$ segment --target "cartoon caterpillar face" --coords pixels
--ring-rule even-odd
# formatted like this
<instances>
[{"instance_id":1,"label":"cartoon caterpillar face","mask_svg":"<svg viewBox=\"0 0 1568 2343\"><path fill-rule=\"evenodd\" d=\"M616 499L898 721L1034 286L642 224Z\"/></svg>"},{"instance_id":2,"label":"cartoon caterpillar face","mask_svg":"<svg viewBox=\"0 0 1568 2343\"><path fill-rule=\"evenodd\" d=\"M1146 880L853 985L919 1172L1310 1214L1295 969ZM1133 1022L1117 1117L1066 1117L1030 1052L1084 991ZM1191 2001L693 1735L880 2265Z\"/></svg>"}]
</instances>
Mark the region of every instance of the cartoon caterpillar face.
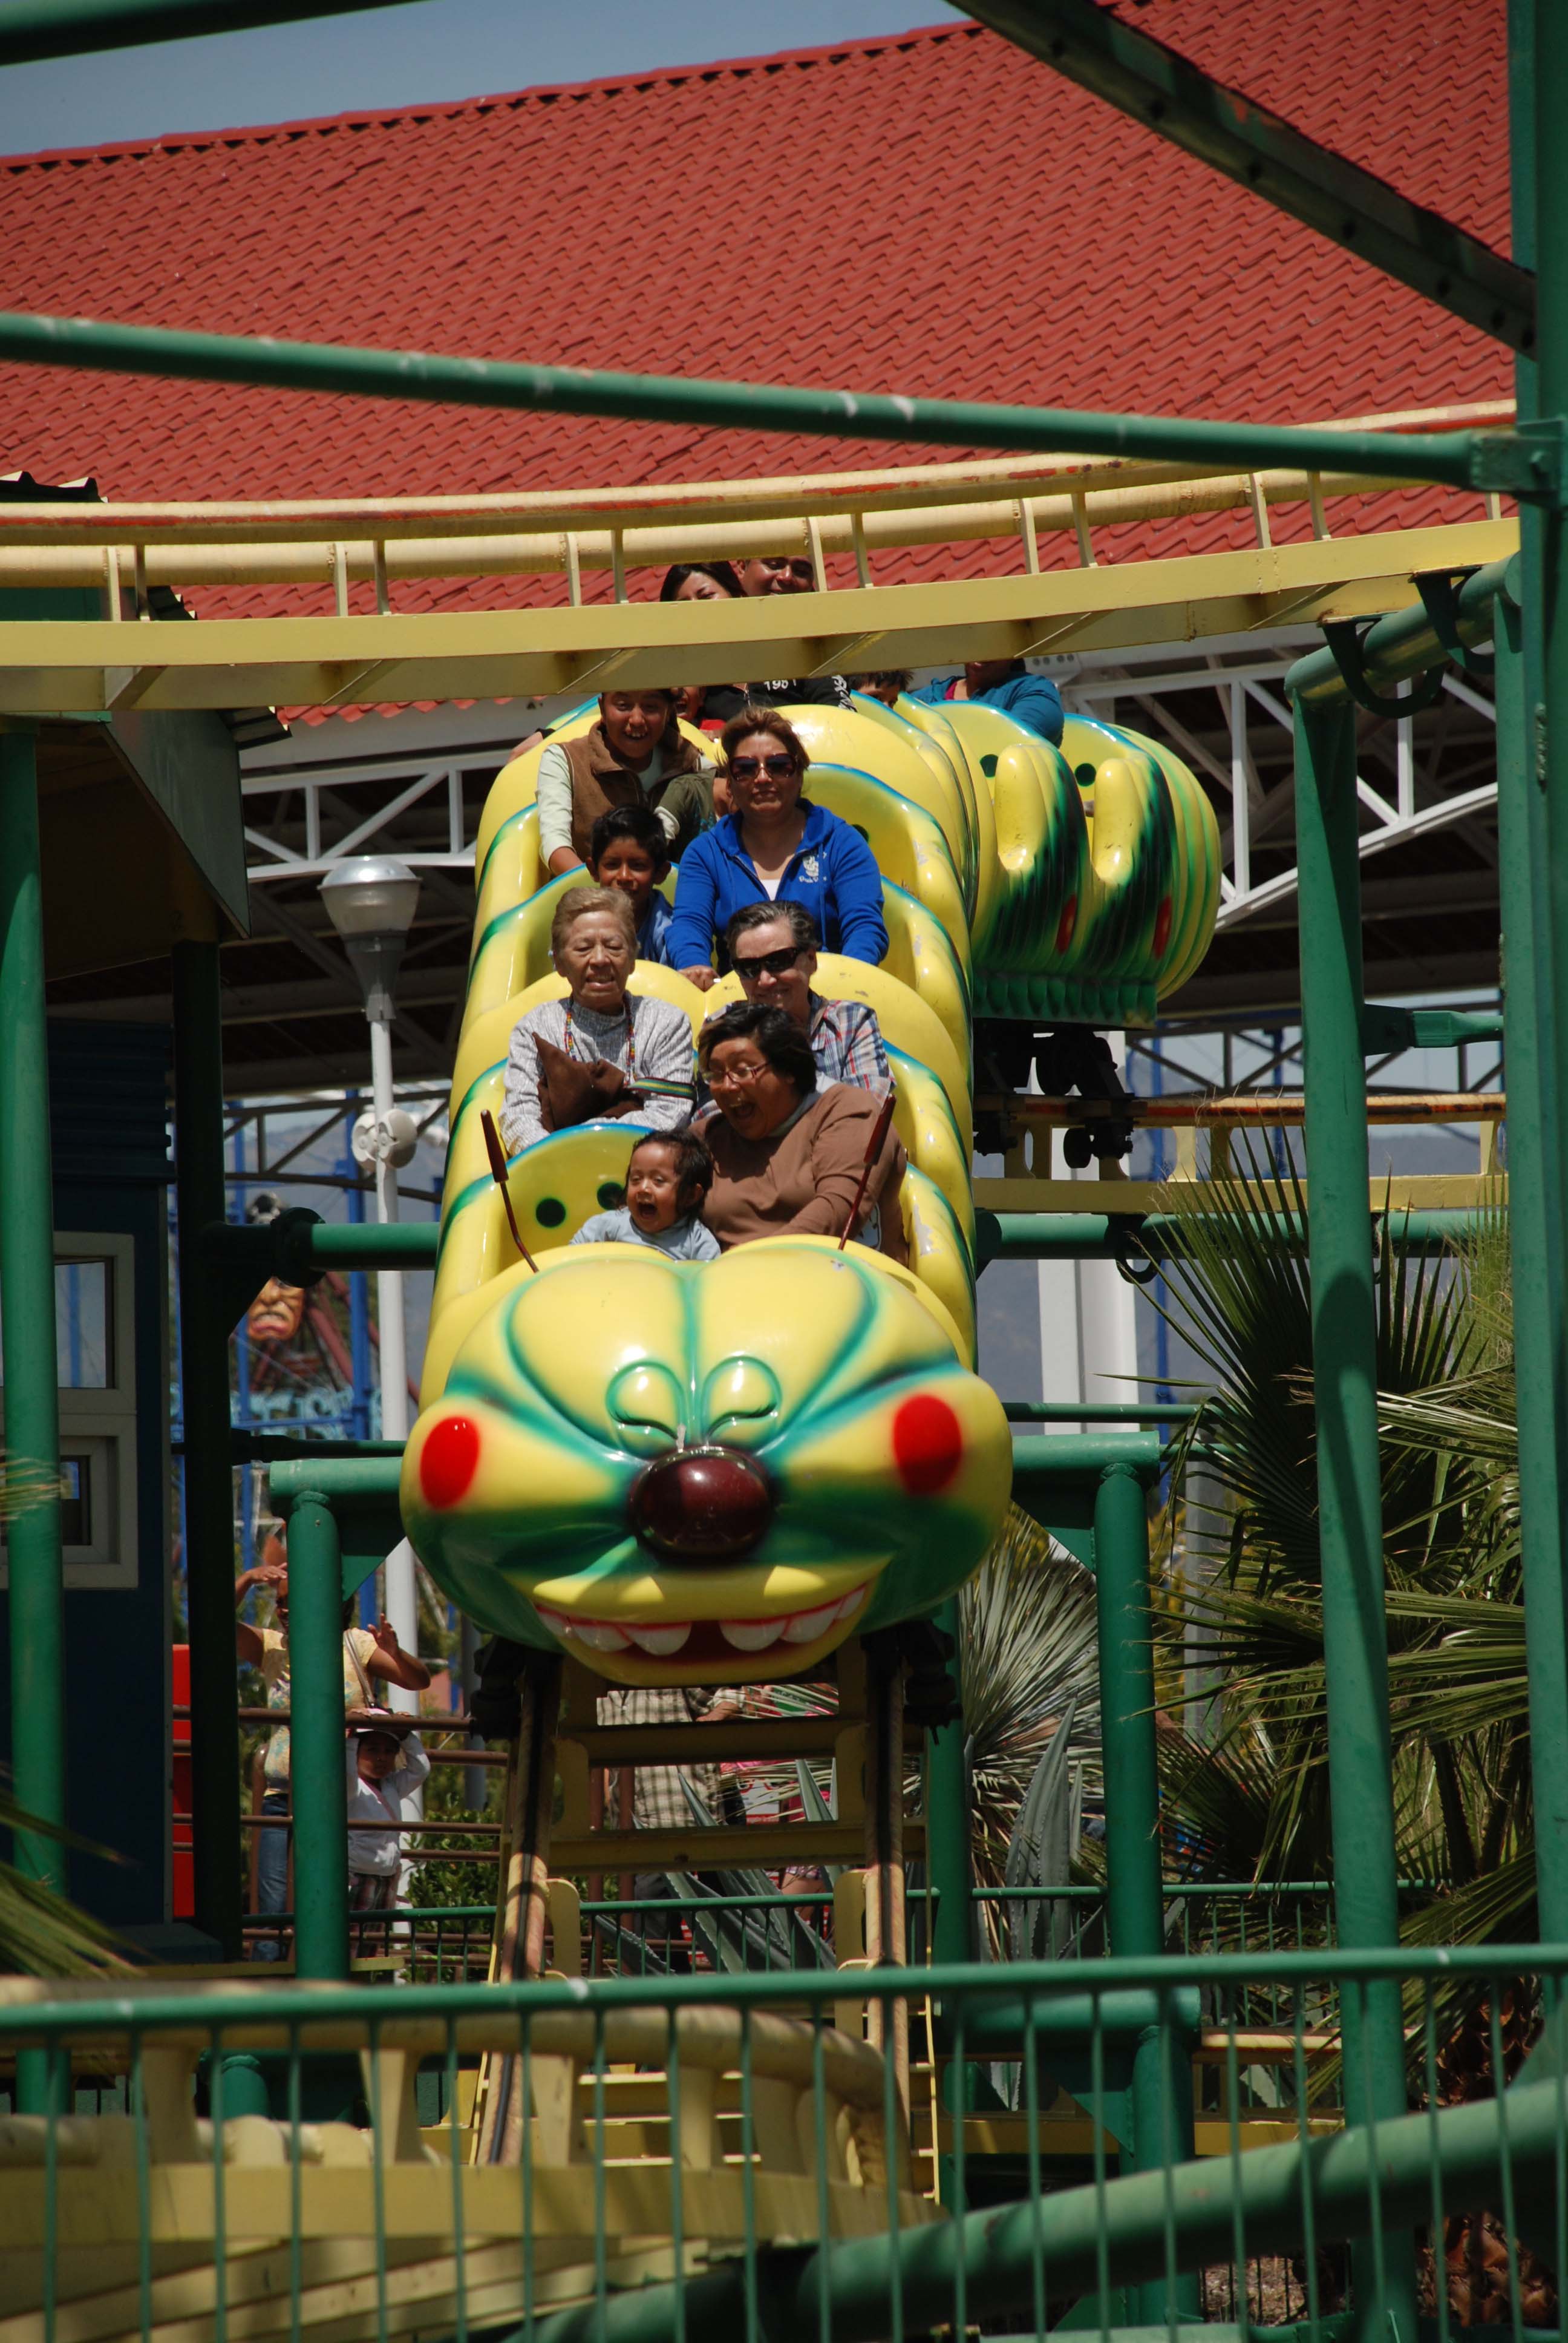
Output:
<instances>
[{"instance_id":1,"label":"cartoon caterpillar face","mask_svg":"<svg viewBox=\"0 0 1568 2343\"><path fill-rule=\"evenodd\" d=\"M768 1675L784 1676L815 1663L853 1633L928 1611L970 1574L1002 1522L1010 1482L1010 1431L993 1393L960 1365L936 1320L901 1279L819 1240L784 1238L739 1249L709 1266L676 1262L641 1247L596 1246L505 1273L456 1356L442 1397L422 1413L407 1450L402 1486L403 1516L416 1549L444 1590L487 1629L548 1649L553 1639L614 1682L719 1684Z\"/></svg>"}]
</instances>

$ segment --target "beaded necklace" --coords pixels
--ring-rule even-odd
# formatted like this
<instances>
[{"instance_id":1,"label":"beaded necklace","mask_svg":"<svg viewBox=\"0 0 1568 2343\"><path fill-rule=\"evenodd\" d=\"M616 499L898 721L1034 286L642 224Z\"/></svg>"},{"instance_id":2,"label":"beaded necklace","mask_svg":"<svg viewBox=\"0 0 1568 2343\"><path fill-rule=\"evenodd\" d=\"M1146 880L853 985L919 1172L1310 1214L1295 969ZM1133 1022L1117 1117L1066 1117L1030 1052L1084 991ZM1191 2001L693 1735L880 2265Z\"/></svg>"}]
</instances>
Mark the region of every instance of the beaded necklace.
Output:
<instances>
[{"instance_id":1,"label":"beaded necklace","mask_svg":"<svg viewBox=\"0 0 1568 2343\"><path fill-rule=\"evenodd\" d=\"M627 1062L625 1071L629 1086L635 1087L637 1051L637 1041L635 1021L628 995L624 1001L622 1011L628 1029ZM568 1055L577 1056L574 1045L575 1026L573 1000L568 996L565 1014L565 1045ZM600 1053L594 1049L587 1062L592 1062Z\"/></svg>"}]
</instances>

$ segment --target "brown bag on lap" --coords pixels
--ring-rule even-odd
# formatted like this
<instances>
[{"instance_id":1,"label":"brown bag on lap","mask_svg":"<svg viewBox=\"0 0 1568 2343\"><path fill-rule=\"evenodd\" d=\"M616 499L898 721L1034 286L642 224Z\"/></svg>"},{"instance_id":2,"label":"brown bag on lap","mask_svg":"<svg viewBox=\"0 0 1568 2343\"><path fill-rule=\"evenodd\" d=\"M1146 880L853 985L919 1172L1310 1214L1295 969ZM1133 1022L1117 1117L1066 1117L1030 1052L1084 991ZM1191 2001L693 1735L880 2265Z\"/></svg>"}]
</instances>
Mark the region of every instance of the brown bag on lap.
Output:
<instances>
[{"instance_id":1,"label":"brown bag on lap","mask_svg":"<svg viewBox=\"0 0 1568 2343\"><path fill-rule=\"evenodd\" d=\"M547 1132L569 1128L595 1119L618 1119L640 1109L646 1103L641 1093L629 1084L625 1072L601 1058L587 1063L544 1038L536 1035L535 1045L539 1067L538 1097L541 1124Z\"/></svg>"}]
</instances>

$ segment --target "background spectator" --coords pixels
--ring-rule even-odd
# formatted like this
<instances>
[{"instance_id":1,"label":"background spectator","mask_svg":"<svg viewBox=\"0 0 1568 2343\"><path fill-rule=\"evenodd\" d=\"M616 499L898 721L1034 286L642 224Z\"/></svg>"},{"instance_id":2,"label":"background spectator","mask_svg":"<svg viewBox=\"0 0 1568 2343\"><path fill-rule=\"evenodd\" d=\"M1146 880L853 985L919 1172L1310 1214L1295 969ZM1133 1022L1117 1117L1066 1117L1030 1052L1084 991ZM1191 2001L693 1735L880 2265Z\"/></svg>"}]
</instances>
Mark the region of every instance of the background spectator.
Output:
<instances>
[{"instance_id":1,"label":"background spectator","mask_svg":"<svg viewBox=\"0 0 1568 2343\"><path fill-rule=\"evenodd\" d=\"M288 1711L291 1696L287 1644L288 1589L286 1555L284 1540L276 1531L266 1539L261 1563L236 1579L236 1609L255 1588L266 1588L272 1593L276 1625L261 1629L236 1620L236 1639L237 1659L263 1674L268 1708ZM276 1825L291 1814L290 1728L283 1724L272 1731L264 1752L262 1814L277 1819L258 1832L256 1910L262 1914L280 1914L288 1908L289 1832ZM402 1650L385 1614L374 1631L351 1625L353 1599L343 1605L343 1679L345 1708L375 1704L374 1684L393 1684L410 1690L423 1690L430 1684L430 1671L417 1657ZM264 1940L256 1948L257 1957L271 1960L280 1957L280 1943Z\"/></svg>"},{"instance_id":2,"label":"background spectator","mask_svg":"<svg viewBox=\"0 0 1568 2343\"><path fill-rule=\"evenodd\" d=\"M815 591L816 582L810 559L800 557L771 556L752 558L737 565L741 592L749 598ZM750 702L759 705L835 705L848 708L852 698L846 678L837 674L826 677L760 679L748 685Z\"/></svg>"},{"instance_id":3,"label":"background spectator","mask_svg":"<svg viewBox=\"0 0 1568 2343\"><path fill-rule=\"evenodd\" d=\"M981 700L1011 715L1059 746L1063 732L1063 711L1057 686L1048 678L1030 673L1021 659L967 662L961 675L934 679L910 695L921 703L939 704L946 700Z\"/></svg>"}]
</instances>

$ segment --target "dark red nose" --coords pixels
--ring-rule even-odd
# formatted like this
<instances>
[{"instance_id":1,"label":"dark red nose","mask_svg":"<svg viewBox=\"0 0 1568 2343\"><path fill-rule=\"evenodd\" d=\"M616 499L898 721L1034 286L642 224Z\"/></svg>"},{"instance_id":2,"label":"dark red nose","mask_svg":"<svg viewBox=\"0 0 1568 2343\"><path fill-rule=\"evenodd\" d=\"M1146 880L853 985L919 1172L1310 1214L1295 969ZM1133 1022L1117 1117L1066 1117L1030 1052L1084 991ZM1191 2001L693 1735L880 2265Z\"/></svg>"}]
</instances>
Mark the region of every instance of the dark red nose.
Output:
<instances>
[{"instance_id":1,"label":"dark red nose","mask_svg":"<svg viewBox=\"0 0 1568 2343\"><path fill-rule=\"evenodd\" d=\"M689 1563L729 1560L754 1547L768 1531L774 1502L767 1475L756 1462L738 1451L711 1446L675 1453L650 1465L636 1483L629 1503L632 1523L640 1539L657 1551Z\"/></svg>"}]
</instances>

